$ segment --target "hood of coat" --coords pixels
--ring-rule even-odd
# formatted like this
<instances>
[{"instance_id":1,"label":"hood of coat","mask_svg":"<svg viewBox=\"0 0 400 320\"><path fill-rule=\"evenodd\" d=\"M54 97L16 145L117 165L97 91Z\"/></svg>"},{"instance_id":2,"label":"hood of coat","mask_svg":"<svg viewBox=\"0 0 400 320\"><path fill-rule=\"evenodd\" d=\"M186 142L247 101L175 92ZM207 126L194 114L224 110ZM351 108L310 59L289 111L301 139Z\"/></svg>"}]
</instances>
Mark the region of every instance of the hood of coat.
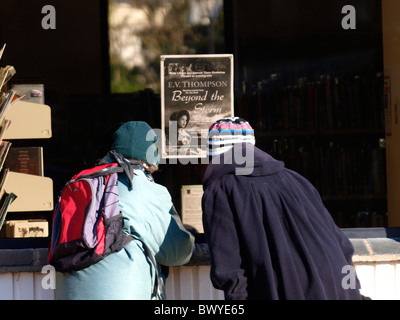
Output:
<instances>
[{"instance_id":1,"label":"hood of coat","mask_svg":"<svg viewBox=\"0 0 400 320\"><path fill-rule=\"evenodd\" d=\"M225 175L230 174L250 176L256 177L257 176L264 176L276 174L284 168L284 162L275 159L265 152L251 144L247 143L243 143L241 144L235 144L232 149L225 153L212 157L205 173L203 185L205 186L209 184L213 181Z\"/></svg>"}]
</instances>

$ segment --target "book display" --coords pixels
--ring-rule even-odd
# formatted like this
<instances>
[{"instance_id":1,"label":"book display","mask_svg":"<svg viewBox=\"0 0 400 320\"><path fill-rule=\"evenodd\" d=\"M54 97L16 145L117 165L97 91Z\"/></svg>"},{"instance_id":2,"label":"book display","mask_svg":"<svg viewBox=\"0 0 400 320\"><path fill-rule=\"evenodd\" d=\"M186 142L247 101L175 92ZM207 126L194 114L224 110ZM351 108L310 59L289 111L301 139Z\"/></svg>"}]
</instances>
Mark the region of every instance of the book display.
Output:
<instances>
[{"instance_id":1,"label":"book display","mask_svg":"<svg viewBox=\"0 0 400 320\"><path fill-rule=\"evenodd\" d=\"M233 13L226 22L228 26L228 48L235 53L236 88L235 95L235 113L249 121L255 130L256 145L304 176L316 187L325 205L340 228L387 226L387 218L391 213L387 205L387 190L386 159L388 141L386 131L391 129L385 122L384 87L386 72L383 62L381 1L359 1L353 4L357 12L355 29L346 29L341 24L343 4L337 1L306 3L302 1L291 1L292 14L286 14L289 10L285 4L271 0L261 1L240 1L227 5L226 9ZM364 19L360 19L360 12L368 12Z\"/></svg>"},{"instance_id":2,"label":"book display","mask_svg":"<svg viewBox=\"0 0 400 320\"><path fill-rule=\"evenodd\" d=\"M50 107L46 105L22 100L24 96L11 89L6 90L8 81L15 72L14 67L8 66L0 69L0 82L2 86L0 112L0 153L0 166L1 170L0 189L0 238L43 237L48 237L48 223L41 220L39 224L35 219L35 213L53 210L53 180L44 176L43 159L43 147L12 147L12 141L18 139L37 139L50 138L52 134L51 127L51 114ZM29 216L29 220L20 220L19 213ZM8 213L13 213L14 222L8 222ZM35 231L40 223L40 233ZM19 225L21 231L17 230Z\"/></svg>"},{"instance_id":3,"label":"book display","mask_svg":"<svg viewBox=\"0 0 400 320\"><path fill-rule=\"evenodd\" d=\"M267 81L253 85L243 84L242 91L238 94L237 109L239 115L254 123L257 144L263 148L276 158L284 161L287 167L302 174L313 183L320 193L323 201L340 227L381 227L385 225L386 215L386 195L385 140L384 117L381 98L383 90L383 75L378 74L373 76L350 76L346 78L326 75L313 79L300 78L290 83L281 79L278 75L274 75Z\"/></svg>"}]
</instances>

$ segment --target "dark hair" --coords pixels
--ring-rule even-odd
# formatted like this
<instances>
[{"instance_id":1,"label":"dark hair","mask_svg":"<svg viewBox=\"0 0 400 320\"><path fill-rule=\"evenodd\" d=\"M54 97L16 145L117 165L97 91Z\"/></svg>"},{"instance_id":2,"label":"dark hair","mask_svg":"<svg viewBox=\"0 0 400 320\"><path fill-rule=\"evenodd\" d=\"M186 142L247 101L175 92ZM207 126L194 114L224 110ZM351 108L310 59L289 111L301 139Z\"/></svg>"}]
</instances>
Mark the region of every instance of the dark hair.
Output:
<instances>
[{"instance_id":1,"label":"dark hair","mask_svg":"<svg viewBox=\"0 0 400 320\"><path fill-rule=\"evenodd\" d=\"M187 125L188 124L190 119L190 115L188 111L187 110L183 110L179 112L176 117L176 121L180 121L179 120L182 116L186 116L187 118L187 120L186 127Z\"/></svg>"}]
</instances>

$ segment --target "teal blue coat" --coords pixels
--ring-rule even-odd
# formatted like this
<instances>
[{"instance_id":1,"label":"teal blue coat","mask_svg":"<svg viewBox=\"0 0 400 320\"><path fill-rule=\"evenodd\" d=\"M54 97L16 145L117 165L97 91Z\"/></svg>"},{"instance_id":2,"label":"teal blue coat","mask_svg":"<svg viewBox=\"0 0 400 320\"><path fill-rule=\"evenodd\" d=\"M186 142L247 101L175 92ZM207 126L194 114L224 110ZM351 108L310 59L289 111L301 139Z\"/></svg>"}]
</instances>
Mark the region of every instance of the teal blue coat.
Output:
<instances>
[{"instance_id":1,"label":"teal blue coat","mask_svg":"<svg viewBox=\"0 0 400 320\"><path fill-rule=\"evenodd\" d=\"M130 234L141 240L133 240L120 251L112 254L96 264L79 271L67 273L57 273L55 299L122 299L145 300L151 299L155 275L155 269L145 254L141 241L146 244L159 264L167 266L176 266L185 264L190 260L194 246L194 237L183 227L182 223L173 206L170 194L166 188L148 180L143 171L135 170L132 190L128 189L129 184L126 175L120 175L118 187L120 208L124 218L124 229L127 234ZM163 298L163 289L160 285L158 299ZM162 283L166 279L162 276Z\"/></svg>"}]
</instances>

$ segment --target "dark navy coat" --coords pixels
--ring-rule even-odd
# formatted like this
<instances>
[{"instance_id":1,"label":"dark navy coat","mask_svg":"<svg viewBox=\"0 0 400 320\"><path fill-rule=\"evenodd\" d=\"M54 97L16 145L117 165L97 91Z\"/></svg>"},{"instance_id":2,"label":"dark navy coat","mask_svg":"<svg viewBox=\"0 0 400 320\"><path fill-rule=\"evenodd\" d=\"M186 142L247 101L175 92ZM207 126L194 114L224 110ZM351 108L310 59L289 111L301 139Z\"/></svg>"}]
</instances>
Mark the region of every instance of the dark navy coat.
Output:
<instances>
[{"instance_id":1,"label":"dark navy coat","mask_svg":"<svg viewBox=\"0 0 400 320\"><path fill-rule=\"evenodd\" d=\"M354 250L350 241L336 225L322 202L319 194L310 182L295 172L285 168L284 163L276 160L261 150L248 144L252 153L254 147L254 161L248 156L247 163L236 161L235 152L228 152L213 158L205 173L203 186L204 192L202 201L205 235L210 249L211 261L211 279L215 287L224 291L226 299L361 299L359 282L354 272L349 274L353 267L352 258ZM237 170L241 162L249 168L251 173L246 175L238 174ZM220 164L215 164L216 157ZM354 279L348 278L354 275Z\"/></svg>"}]
</instances>

